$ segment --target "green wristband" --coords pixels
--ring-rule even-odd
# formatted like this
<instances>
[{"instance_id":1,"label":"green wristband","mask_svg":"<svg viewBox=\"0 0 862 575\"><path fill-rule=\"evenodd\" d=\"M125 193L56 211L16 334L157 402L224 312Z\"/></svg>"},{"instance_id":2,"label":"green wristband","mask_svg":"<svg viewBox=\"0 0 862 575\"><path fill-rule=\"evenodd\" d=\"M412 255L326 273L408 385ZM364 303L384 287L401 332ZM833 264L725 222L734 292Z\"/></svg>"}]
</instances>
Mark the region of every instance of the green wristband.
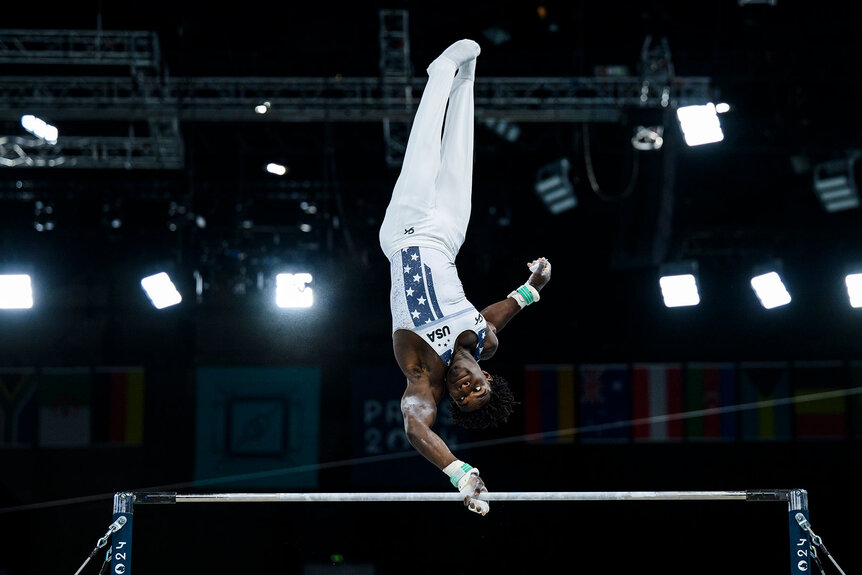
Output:
<instances>
[{"instance_id":1,"label":"green wristband","mask_svg":"<svg viewBox=\"0 0 862 575\"><path fill-rule=\"evenodd\" d=\"M526 305L530 305L534 302L534 298L532 293L526 285L523 285L517 288L518 293L523 297L526 302Z\"/></svg>"},{"instance_id":2,"label":"green wristband","mask_svg":"<svg viewBox=\"0 0 862 575\"><path fill-rule=\"evenodd\" d=\"M461 478L474 468L467 463L463 463L455 469L450 477L450 481L454 487L458 488L458 484Z\"/></svg>"}]
</instances>

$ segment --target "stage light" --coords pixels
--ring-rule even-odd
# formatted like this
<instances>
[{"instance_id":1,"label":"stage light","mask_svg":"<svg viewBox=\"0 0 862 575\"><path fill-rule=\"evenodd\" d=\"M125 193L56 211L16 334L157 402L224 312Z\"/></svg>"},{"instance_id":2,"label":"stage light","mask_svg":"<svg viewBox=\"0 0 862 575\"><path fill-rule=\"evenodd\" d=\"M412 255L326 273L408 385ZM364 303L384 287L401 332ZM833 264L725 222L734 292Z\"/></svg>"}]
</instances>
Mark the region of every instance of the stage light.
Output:
<instances>
[{"instance_id":1,"label":"stage light","mask_svg":"<svg viewBox=\"0 0 862 575\"><path fill-rule=\"evenodd\" d=\"M674 307L697 306L700 302L697 281L697 263L692 261L679 262L664 264L660 267L660 277L659 282L665 306L669 308Z\"/></svg>"},{"instance_id":2,"label":"stage light","mask_svg":"<svg viewBox=\"0 0 862 575\"><path fill-rule=\"evenodd\" d=\"M715 107L716 113L719 114L726 113L730 111L730 105L726 103L718 103Z\"/></svg>"},{"instance_id":3,"label":"stage light","mask_svg":"<svg viewBox=\"0 0 862 575\"><path fill-rule=\"evenodd\" d=\"M546 165L539 169L534 187L535 192L542 200L549 211L555 215L576 207L577 202L569 176L570 163L568 159L564 158Z\"/></svg>"},{"instance_id":4,"label":"stage light","mask_svg":"<svg viewBox=\"0 0 862 575\"><path fill-rule=\"evenodd\" d=\"M632 139L632 144L635 149L641 151L651 151L661 149L663 142L663 126L653 126L649 127L643 126L637 126L635 133Z\"/></svg>"},{"instance_id":5,"label":"stage light","mask_svg":"<svg viewBox=\"0 0 862 575\"><path fill-rule=\"evenodd\" d=\"M178 304L182 301L181 295L166 272L162 272L141 279L141 285L154 307L161 309Z\"/></svg>"},{"instance_id":6,"label":"stage light","mask_svg":"<svg viewBox=\"0 0 862 575\"><path fill-rule=\"evenodd\" d=\"M686 143L690 146L694 146L717 142L723 140L723 135L714 103L703 105L686 106L677 109L677 115Z\"/></svg>"},{"instance_id":7,"label":"stage light","mask_svg":"<svg viewBox=\"0 0 862 575\"><path fill-rule=\"evenodd\" d=\"M102 207L101 221L104 226L116 230L122 227L123 223L123 206L121 200L105 202Z\"/></svg>"},{"instance_id":8,"label":"stage light","mask_svg":"<svg viewBox=\"0 0 862 575\"><path fill-rule=\"evenodd\" d=\"M846 275L845 280L846 285L851 307L856 308L862 307L862 273L854 273Z\"/></svg>"},{"instance_id":9,"label":"stage light","mask_svg":"<svg viewBox=\"0 0 862 575\"><path fill-rule=\"evenodd\" d=\"M517 141L521 134L521 129L518 124L507 120L493 119L484 119L483 124L500 137L508 142L513 143Z\"/></svg>"},{"instance_id":10,"label":"stage light","mask_svg":"<svg viewBox=\"0 0 862 575\"><path fill-rule=\"evenodd\" d=\"M276 303L279 308L307 308L313 306L313 289L307 285L311 283L313 279L311 274L307 273L282 273L276 275Z\"/></svg>"},{"instance_id":11,"label":"stage light","mask_svg":"<svg viewBox=\"0 0 862 575\"><path fill-rule=\"evenodd\" d=\"M854 154L852 157L833 160L816 165L813 172L814 190L825 210L830 213L859 207L860 203L855 173L857 158Z\"/></svg>"},{"instance_id":12,"label":"stage light","mask_svg":"<svg viewBox=\"0 0 862 575\"><path fill-rule=\"evenodd\" d=\"M777 272L773 271L750 278L750 282L753 289L762 306L766 309L770 309L788 304L792 299L781 278Z\"/></svg>"},{"instance_id":13,"label":"stage light","mask_svg":"<svg viewBox=\"0 0 862 575\"><path fill-rule=\"evenodd\" d=\"M0 276L0 309L29 309L33 307L33 300L31 280L30 276L25 274L5 274Z\"/></svg>"},{"instance_id":14,"label":"stage light","mask_svg":"<svg viewBox=\"0 0 862 575\"><path fill-rule=\"evenodd\" d=\"M56 144L58 139L58 129L52 125L48 124L43 120L33 115L21 115L21 123L25 130L34 135L44 140L50 144Z\"/></svg>"},{"instance_id":15,"label":"stage light","mask_svg":"<svg viewBox=\"0 0 862 575\"><path fill-rule=\"evenodd\" d=\"M287 170L285 166L275 163L270 163L266 165L266 170L270 173L281 176L286 174Z\"/></svg>"},{"instance_id":16,"label":"stage light","mask_svg":"<svg viewBox=\"0 0 862 575\"><path fill-rule=\"evenodd\" d=\"M261 104L255 106L255 112L259 114L266 114L270 108L272 104L268 101L266 101Z\"/></svg>"},{"instance_id":17,"label":"stage light","mask_svg":"<svg viewBox=\"0 0 862 575\"><path fill-rule=\"evenodd\" d=\"M51 231L56 227L56 222L54 212L54 207L53 203L49 202L36 201L34 205L34 229L39 232Z\"/></svg>"},{"instance_id":18,"label":"stage light","mask_svg":"<svg viewBox=\"0 0 862 575\"><path fill-rule=\"evenodd\" d=\"M700 300L695 278L692 274L685 274L684 275L668 276L664 276L660 278L660 285L664 301L666 307L675 307L694 306L699 304Z\"/></svg>"}]
</instances>

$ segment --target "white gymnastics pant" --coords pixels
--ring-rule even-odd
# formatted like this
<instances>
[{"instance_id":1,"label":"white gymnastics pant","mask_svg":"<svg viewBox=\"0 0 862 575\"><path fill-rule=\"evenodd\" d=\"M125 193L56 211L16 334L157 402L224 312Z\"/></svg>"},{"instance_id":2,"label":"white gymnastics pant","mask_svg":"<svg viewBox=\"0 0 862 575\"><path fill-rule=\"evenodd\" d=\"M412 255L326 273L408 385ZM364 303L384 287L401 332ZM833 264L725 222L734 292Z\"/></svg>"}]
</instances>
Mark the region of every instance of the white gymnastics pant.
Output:
<instances>
[{"instance_id":1,"label":"white gymnastics pant","mask_svg":"<svg viewBox=\"0 0 862 575\"><path fill-rule=\"evenodd\" d=\"M471 202L474 125L473 80L455 76L456 68L454 63L444 58L438 58L428 68L429 79L422 96L413 123L401 172L397 181L379 233L381 248L390 261L400 249L409 246L429 247L442 251L453 263L464 241L470 216Z\"/></svg>"}]
</instances>

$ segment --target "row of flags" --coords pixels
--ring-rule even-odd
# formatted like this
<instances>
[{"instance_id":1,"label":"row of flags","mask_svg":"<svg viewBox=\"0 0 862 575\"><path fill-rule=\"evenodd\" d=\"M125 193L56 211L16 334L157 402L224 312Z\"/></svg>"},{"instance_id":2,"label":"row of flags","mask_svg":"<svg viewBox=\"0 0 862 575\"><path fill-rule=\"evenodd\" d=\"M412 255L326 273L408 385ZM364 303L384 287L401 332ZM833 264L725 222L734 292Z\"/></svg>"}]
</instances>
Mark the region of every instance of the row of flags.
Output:
<instances>
[{"instance_id":1,"label":"row of flags","mask_svg":"<svg viewBox=\"0 0 862 575\"><path fill-rule=\"evenodd\" d=\"M584 441L639 442L694 441L786 441L797 439L862 439L862 362L777 363L668 363L526 365L524 372L523 401L525 432L530 440L548 442ZM145 373L142 367L116 368L0 368L0 447L81 447L105 445L138 445L143 442ZM407 447L404 443L398 398L391 393L403 385L403 376L392 367L358 370L350 377L356 406L356 455L374 455ZM258 409L291 419L281 406L275 411L258 400L234 405L235 417ZM320 374L318 369L312 374L278 373L274 381L296 380L301 389L311 382L319 389ZM254 442L244 435L233 443L235 450L267 451L270 444L255 435ZM465 440L448 421L444 410L438 423L453 443ZM256 378L236 375L248 394ZM211 373L203 369L198 375L205 381ZM274 431L272 446L281 435ZM209 387L205 385L198 391L204 394Z\"/></svg>"},{"instance_id":2,"label":"row of flags","mask_svg":"<svg viewBox=\"0 0 862 575\"><path fill-rule=\"evenodd\" d=\"M143 442L145 373L141 367L121 368L47 368L39 370L31 368L0 368L0 447L84 447L104 445L139 445Z\"/></svg>"},{"instance_id":3,"label":"row of flags","mask_svg":"<svg viewBox=\"0 0 862 575\"><path fill-rule=\"evenodd\" d=\"M528 365L524 372L524 422L528 440L549 443L567 442L786 441L797 439L841 440L851 437L862 440L862 363L827 362L797 363L671 363Z\"/></svg>"}]
</instances>

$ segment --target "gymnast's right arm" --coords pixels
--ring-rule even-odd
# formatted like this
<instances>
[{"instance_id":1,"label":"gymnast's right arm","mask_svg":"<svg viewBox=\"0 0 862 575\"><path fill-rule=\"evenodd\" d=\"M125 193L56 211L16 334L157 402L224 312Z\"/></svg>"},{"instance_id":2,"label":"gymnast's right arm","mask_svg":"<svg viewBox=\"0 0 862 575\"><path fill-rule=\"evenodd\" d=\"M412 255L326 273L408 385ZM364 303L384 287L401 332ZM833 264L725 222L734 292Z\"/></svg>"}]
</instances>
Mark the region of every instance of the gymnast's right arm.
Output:
<instances>
[{"instance_id":1,"label":"gymnast's right arm","mask_svg":"<svg viewBox=\"0 0 862 575\"><path fill-rule=\"evenodd\" d=\"M423 378L417 378L412 381L409 377L407 387L401 401L401 408L404 421L405 432L411 445L432 463L442 470L456 459L441 438L430 429L436 419L437 405L432 394L430 384Z\"/></svg>"},{"instance_id":2,"label":"gymnast's right arm","mask_svg":"<svg viewBox=\"0 0 862 575\"><path fill-rule=\"evenodd\" d=\"M407 387L401 401L401 406L406 436L413 447L427 459L450 477L450 482L457 488L464 499L464 504L472 511L485 515L489 509L488 502L474 499L487 490L479 474L479 470L455 458L443 440L430 428L436 419L437 403L433 396L427 373L422 377L408 378Z\"/></svg>"}]
</instances>

